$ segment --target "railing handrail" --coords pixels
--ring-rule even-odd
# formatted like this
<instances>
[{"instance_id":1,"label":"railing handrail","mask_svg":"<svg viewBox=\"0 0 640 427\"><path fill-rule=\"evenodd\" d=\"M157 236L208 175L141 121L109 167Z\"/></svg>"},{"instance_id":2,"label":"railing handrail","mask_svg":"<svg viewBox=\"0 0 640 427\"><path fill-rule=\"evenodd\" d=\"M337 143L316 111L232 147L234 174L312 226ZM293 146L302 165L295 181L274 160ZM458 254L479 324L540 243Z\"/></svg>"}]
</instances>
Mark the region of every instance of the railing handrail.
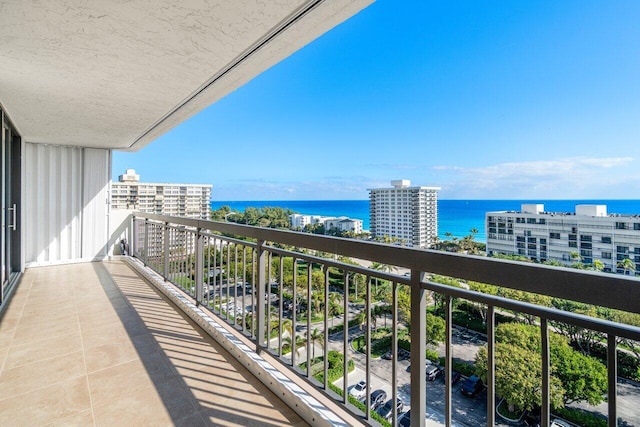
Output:
<instances>
[{"instance_id":1,"label":"railing handrail","mask_svg":"<svg viewBox=\"0 0 640 427\"><path fill-rule=\"evenodd\" d=\"M529 292L625 311L640 313L640 279L621 275L485 257L384 244L377 242L373 242L285 230L274 229L231 223L175 217L148 213L135 212L132 217L143 219L209 230L295 246L387 264L412 270L422 271Z\"/></svg>"}]
</instances>

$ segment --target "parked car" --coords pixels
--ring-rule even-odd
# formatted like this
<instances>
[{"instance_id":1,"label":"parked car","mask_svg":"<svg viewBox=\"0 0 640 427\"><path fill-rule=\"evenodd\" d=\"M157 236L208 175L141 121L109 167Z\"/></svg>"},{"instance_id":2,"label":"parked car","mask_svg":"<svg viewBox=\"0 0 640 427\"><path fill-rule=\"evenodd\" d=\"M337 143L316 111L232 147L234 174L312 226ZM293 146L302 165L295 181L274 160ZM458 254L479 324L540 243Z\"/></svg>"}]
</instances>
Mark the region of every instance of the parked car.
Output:
<instances>
[{"instance_id":1,"label":"parked car","mask_svg":"<svg viewBox=\"0 0 640 427\"><path fill-rule=\"evenodd\" d=\"M452 371L451 374L451 383L452 385L457 383L461 378L461 376L460 372L454 371ZM443 375L442 379L444 383L445 381L445 375Z\"/></svg>"},{"instance_id":2,"label":"parked car","mask_svg":"<svg viewBox=\"0 0 640 427\"><path fill-rule=\"evenodd\" d=\"M426 379L429 381L433 381L436 379L440 372L440 368L437 366L432 364L428 364L430 365L427 365L425 370L426 374Z\"/></svg>"},{"instance_id":3,"label":"parked car","mask_svg":"<svg viewBox=\"0 0 640 427\"><path fill-rule=\"evenodd\" d=\"M366 381L362 380L352 387L349 393L351 395L357 399L361 399L365 396L367 384Z\"/></svg>"},{"instance_id":4,"label":"parked car","mask_svg":"<svg viewBox=\"0 0 640 427\"><path fill-rule=\"evenodd\" d=\"M482 381L477 375L472 375L464 382L460 390L462 394L468 397L474 397L478 395L482 389L483 385Z\"/></svg>"},{"instance_id":5,"label":"parked car","mask_svg":"<svg viewBox=\"0 0 640 427\"><path fill-rule=\"evenodd\" d=\"M386 420L391 419L393 415L394 405L396 411L399 415L401 413L404 407L403 401L399 398L396 399L395 406L392 399L388 400L385 404L376 411L380 416Z\"/></svg>"},{"instance_id":6,"label":"parked car","mask_svg":"<svg viewBox=\"0 0 640 427\"><path fill-rule=\"evenodd\" d=\"M550 427L572 427L572 425L565 421L557 418L551 421Z\"/></svg>"},{"instance_id":7,"label":"parked car","mask_svg":"<svg viewBox=\"0 0 640 427\"><path fill-rule=\"evenodd\" d=\"M373 391L370 396L370 407L372 411L374 411L380 406L384 403L387 398L387 394L384 390L380 389Z\"/></svg>"},{"instance_id":8,"label":"parked car","mask_svg":"<svg viewBox=\"0 0 640 427\"><path fill-rule=\"evenodd\" d=\"M407 350L403 349L398 349L398 360L405 360L409 359L410 355L410 354ZM384 353L381 357L386 360L392 360L393 358L393 354L391 350L387 351L389 352Z\"/></svg>"},{"instance_id":9,"label":"parked car","mask_svg":"<svg viewBox=\"0 0 640 427\"><path fill-rule=\"evenodd\" d=\"M402 415L398 420L398 425L401 427L410 427L410 410L402 414Z\"/></svg>"}]
</instances>

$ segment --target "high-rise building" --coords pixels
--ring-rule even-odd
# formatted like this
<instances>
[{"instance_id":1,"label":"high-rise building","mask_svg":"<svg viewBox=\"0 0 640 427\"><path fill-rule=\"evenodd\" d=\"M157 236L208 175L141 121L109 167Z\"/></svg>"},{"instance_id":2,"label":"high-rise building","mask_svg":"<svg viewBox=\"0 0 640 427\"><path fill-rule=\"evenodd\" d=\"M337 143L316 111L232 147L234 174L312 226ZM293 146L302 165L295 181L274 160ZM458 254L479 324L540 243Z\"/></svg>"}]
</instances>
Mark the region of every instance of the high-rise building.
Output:
<instances>
[{"instance_id":1,"label":"high-rise building","mask_svg":"<svg viewBox=\"0 0 640 427\"><path fill-rule=\"evenodd\" d=\"M486 212L487 254L521 255L536 261L554 260L569 265L578 262L591 265L600 260L605 271L629 274L633 271L640 272L640 215L607 214L607 205L576 205L575 212L544 212L544 204L523 204L520 211ZM635 271L618 265L628 257L634 263Z\"/></svg>"},{"instance_id":2,"label":"high-rise building","mask_svg":"<svg viewBox=\"0 0 640 427\"><path fill-rule=\"evenodd\" d=\"M125 174L119 176L119 182L111 182L111 209L124 209L140 211L146 213L152 213L200 219L209 219L210 213L211 185L199 184L151 183L140 182L140 178L133 169L128 169Z\"/></svg>"},{"instance_id":3,"label":"high-rise building","mask_svg":"<svg viewBox=\"0 0 640 427\"><path fill-rule=\"evenodd\" d=\"M407 245L418 247L427 247L431 245L438 234L438 221L437 198L439 187L411 186L410 180L392 180L390 188L369 189L370 195L370 231L373 238L394 238Z\"/></svg>"}]
</instances>

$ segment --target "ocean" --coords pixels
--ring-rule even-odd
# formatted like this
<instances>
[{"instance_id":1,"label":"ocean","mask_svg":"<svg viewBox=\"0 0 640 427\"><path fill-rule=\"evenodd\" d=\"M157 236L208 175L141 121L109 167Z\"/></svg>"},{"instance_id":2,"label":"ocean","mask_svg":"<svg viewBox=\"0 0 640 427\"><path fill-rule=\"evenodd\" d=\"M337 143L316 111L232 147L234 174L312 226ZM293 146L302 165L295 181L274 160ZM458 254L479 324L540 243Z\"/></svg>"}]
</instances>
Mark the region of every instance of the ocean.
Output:
<instances>
[{"instance_id":1,"label":"ocean","mask_svg":"<svg viewBox=\"0 0 640 427\"><path fill-rule=\"evenodd\" d=\"M472 227L479 231L475 239L480 242L486 242L486 237L484 223L486 211L520 210L521 204L528 203L544 204L545 211L564 212L575 212L575 204L607 204L607 212L619 214L640 214L640 200L542 200L538 201L522 200L438 200L438 230L440 239L447 239L444 233L450 233L455 237L461 238L469 234ZM369 230L369 200L310 200L308 201L212 201L211 206L214 210L226 205L233 210L242 212L248 207L263 207L267 206L284 208L303 214L329 216L344 216L363 220L363 229Z\"/></svg>"}]
</instances>

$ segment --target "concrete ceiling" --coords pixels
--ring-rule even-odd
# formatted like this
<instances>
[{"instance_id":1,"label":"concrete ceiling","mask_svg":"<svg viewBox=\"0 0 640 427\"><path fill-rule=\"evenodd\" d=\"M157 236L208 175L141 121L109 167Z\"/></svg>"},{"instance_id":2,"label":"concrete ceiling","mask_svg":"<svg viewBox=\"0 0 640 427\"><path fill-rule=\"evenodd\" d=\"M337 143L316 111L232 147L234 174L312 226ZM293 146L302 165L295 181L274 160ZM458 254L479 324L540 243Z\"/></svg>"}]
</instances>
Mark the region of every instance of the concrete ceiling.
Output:
<instances>
[{"instance_id":1,"label":"concrete ceiling","mask_svg":"<svg viewBox=\"0 0 640 427\"><path fill-rule=\"evenodd\" d=\"M213 103L368 5L374 0L170 0L87 0L0 0L0 102L20 134L28 142L130 150L137 150L180 123Z\"/></svg>"}]
</instances>

